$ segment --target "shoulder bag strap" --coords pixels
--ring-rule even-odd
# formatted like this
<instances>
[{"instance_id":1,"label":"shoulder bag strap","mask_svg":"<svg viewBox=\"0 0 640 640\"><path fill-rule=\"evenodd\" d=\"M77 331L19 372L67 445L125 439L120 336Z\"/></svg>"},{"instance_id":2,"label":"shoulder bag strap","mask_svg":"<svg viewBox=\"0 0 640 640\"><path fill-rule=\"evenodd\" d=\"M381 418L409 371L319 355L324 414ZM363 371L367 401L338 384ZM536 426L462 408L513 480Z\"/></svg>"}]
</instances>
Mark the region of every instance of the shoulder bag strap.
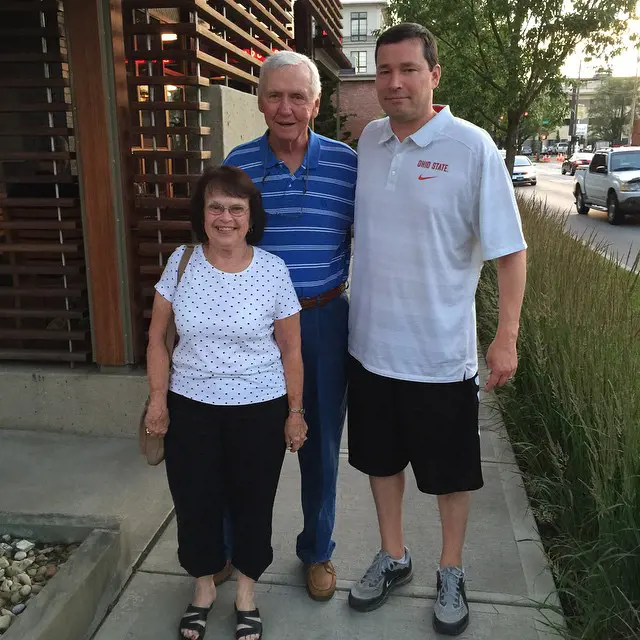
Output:
<instances>
[{"instance_id":1,"label":"shoulder bag strap","mask_svg":"<svg viewBox=\"0 0 640 640\"><path fill-rule=\"evenodd\" d=\"M166 348L171 358L175 345L176 339L176 326L173 312L172 312L167 329L165 339ZM176 289L179 284L188 264L196 245L187 245L179 263L176 284Z\"/></svg>"}]
</instances>

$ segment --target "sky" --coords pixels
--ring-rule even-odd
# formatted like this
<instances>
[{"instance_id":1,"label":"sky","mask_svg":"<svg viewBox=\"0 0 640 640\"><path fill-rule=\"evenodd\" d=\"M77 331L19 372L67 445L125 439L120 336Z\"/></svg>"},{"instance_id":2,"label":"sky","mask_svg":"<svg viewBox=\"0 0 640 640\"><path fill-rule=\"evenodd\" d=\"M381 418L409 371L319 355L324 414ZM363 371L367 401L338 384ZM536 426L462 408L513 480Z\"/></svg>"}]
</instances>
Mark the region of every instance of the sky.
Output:
<instances>
[{"instance_id":1,"label":"sky","mask_svg":"<svg viewBox=\"0 0 640 640\"><path fill-rule=\"evenodd\" d=\"M568 77L573 78L577 78L580 71L580 77L592 77L597 69L608 64L612 69L614 76L621 77L633 77L636 73L636 65L638 69L640 75L640 65L637 61L638 51L633 43L626 37L624 43L626 50L619 56L608 61L595 59L589 62L583 60L581 70L580 67L580 59L584 57L582 52L575 53L568 59L563 69L563 73ZM628 33L635 33L640 35L640 20L631 20L629 23Z\"/></svg>"}]
</instances>

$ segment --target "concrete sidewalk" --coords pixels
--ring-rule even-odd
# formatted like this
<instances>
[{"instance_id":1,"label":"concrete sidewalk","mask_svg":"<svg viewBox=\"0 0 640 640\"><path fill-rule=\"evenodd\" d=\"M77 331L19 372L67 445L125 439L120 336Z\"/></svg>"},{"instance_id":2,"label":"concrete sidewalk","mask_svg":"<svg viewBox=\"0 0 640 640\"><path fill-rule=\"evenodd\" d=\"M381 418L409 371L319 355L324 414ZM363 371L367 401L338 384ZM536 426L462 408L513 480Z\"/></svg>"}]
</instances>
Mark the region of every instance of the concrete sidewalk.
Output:
<instances>
[{"instance_id":1,"label":"concrete sidewalk","mask_svg":"<svg viewBox=\"0 0 640 640\"><path fill-rule=\"evenodd\" d=\"M134 440L0 430L0 501L3 511L111 516L127 519L134 564L132 578L93 640L176 640L178 622L191 597L192 581L177 564L175 523L170 519L171 505L163 469L147 468L137 456ZM374 507L366 477L349 467L343 443L334 560L338 574L338 593L332 601L323 604L312 602L305 593L303 569L295 557L295 539L302 522L299 504L299 475L296 457L288 454L280 484L274 520L274 562L258 586L258 604L264 619L266 640L367 638L420 640L437 638L430 625L440 541L440 528L434 500L417 492L413 478L408 478L405 506L406 539L413 555L415 570L413 582L401 589L378 611L361 615L349 609L345 600L352 581L358 580L379 547ZM474 495L466 549L467 586L472 618L469 629L460 638L479 640L539 640L554 637L542 622L547 616L557 623L561 620L550 611L538 612L536 601L556 605L553 582L545 564L517 469L498 415L492 412L483 396L481 418L485 488ZM210 615L206 639L232 639L235 624L233 612L234 581L220 587L218 602Z\"/></svg>"},{"instance_id":2,"label":"concrete sidewalk","mask_svg":"<svg viewBox=\"0 0 640 640\"><path fill-rule=\"evenodd\" d=\"M352 582L359 579L378 548L379 542L373 502L366 477L348 466L343 448L335 538L337 543L334 559L339 579L337 596L325 604L313 603L305 593L303 569L295 556L295 539L302 523L299 505L299 473L295 456L287 456L277 499L274 521L274 562L258 585L258 597L267 639L289 640L294 638L347 640L352 638L407 639L437 638L430 625L440 540L440 528L434 499L421 495L410 477L405 500L405 530L415 563L415 575L411 584L399 590L381 610L362 615L350 610L345 599ZM559 623L551 612L539 613L534 602L556 603L554 586L539 545L521 481L499 419L484 402L482 412L483 462L486 486L474 498L466 551L466 563L472 622L462 638L478 640L537 640L554 637L542 622L546 616ZM146 558L94 640L174 640L180 616L191 598L192 582L176 561L176 525L172 521ZM218 602L209 618L206 639L212 640L233 638L235 621L233 613L234 585L232 581L220 587Z\"/></svg>"}]
</instances>

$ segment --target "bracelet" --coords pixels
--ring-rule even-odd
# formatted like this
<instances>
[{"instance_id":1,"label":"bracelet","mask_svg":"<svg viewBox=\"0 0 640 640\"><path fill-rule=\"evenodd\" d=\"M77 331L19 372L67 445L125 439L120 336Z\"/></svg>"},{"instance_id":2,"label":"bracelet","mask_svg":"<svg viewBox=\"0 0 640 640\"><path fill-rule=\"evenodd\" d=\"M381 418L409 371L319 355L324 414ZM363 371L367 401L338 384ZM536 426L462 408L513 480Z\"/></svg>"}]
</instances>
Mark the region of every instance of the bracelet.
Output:
<instances>
[{"instance_id":1,"label":"bracelet","mask_svg":"<svg viewBox=\"0 0 640 640\"><path fill-rule=\"evenodd\" d=\"M299 414L303 415L306 413L305 412L304 408L289 408L289 413L292 414Z\"/></svg>"}]
</instances>

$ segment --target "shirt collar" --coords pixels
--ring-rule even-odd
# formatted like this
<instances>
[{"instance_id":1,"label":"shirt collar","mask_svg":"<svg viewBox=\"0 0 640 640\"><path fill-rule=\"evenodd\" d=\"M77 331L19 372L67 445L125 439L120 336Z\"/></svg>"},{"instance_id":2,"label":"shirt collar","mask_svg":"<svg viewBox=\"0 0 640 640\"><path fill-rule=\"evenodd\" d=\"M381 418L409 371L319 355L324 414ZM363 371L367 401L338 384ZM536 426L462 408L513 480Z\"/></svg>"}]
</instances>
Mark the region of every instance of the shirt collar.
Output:
<instances>
[{"instance_id":1,"label":"shirt collar","mask_svg":"<svg viewBox=\"0 0 640 640\"><path fill-rule=\"evenodd\" d=\"M309 164L309 168L314 169L318 167L321 147L320 136L310 129L308 130L309 140L303 163L304 168ZM259 145L264 161L264 165L265 169L270 169L278 165L281 161L275 155L268 141L268 129L260 139Z\"/></svg>"},{"instance_id":2,"label":"shirt collar","mask_svg":"<svg viewBox=\"0 0 640 640\"><path fill-rule=\"evenodd\" d=\"M409 136L417 146L426 147L435 137L453 118L449 106L439 105L434 105L434 110L436 111L436 115L418 130ZM379 143L383 145L395 136L390 124L390 120L387 116L383 125Z\"/></svg>"}]
</instances>

